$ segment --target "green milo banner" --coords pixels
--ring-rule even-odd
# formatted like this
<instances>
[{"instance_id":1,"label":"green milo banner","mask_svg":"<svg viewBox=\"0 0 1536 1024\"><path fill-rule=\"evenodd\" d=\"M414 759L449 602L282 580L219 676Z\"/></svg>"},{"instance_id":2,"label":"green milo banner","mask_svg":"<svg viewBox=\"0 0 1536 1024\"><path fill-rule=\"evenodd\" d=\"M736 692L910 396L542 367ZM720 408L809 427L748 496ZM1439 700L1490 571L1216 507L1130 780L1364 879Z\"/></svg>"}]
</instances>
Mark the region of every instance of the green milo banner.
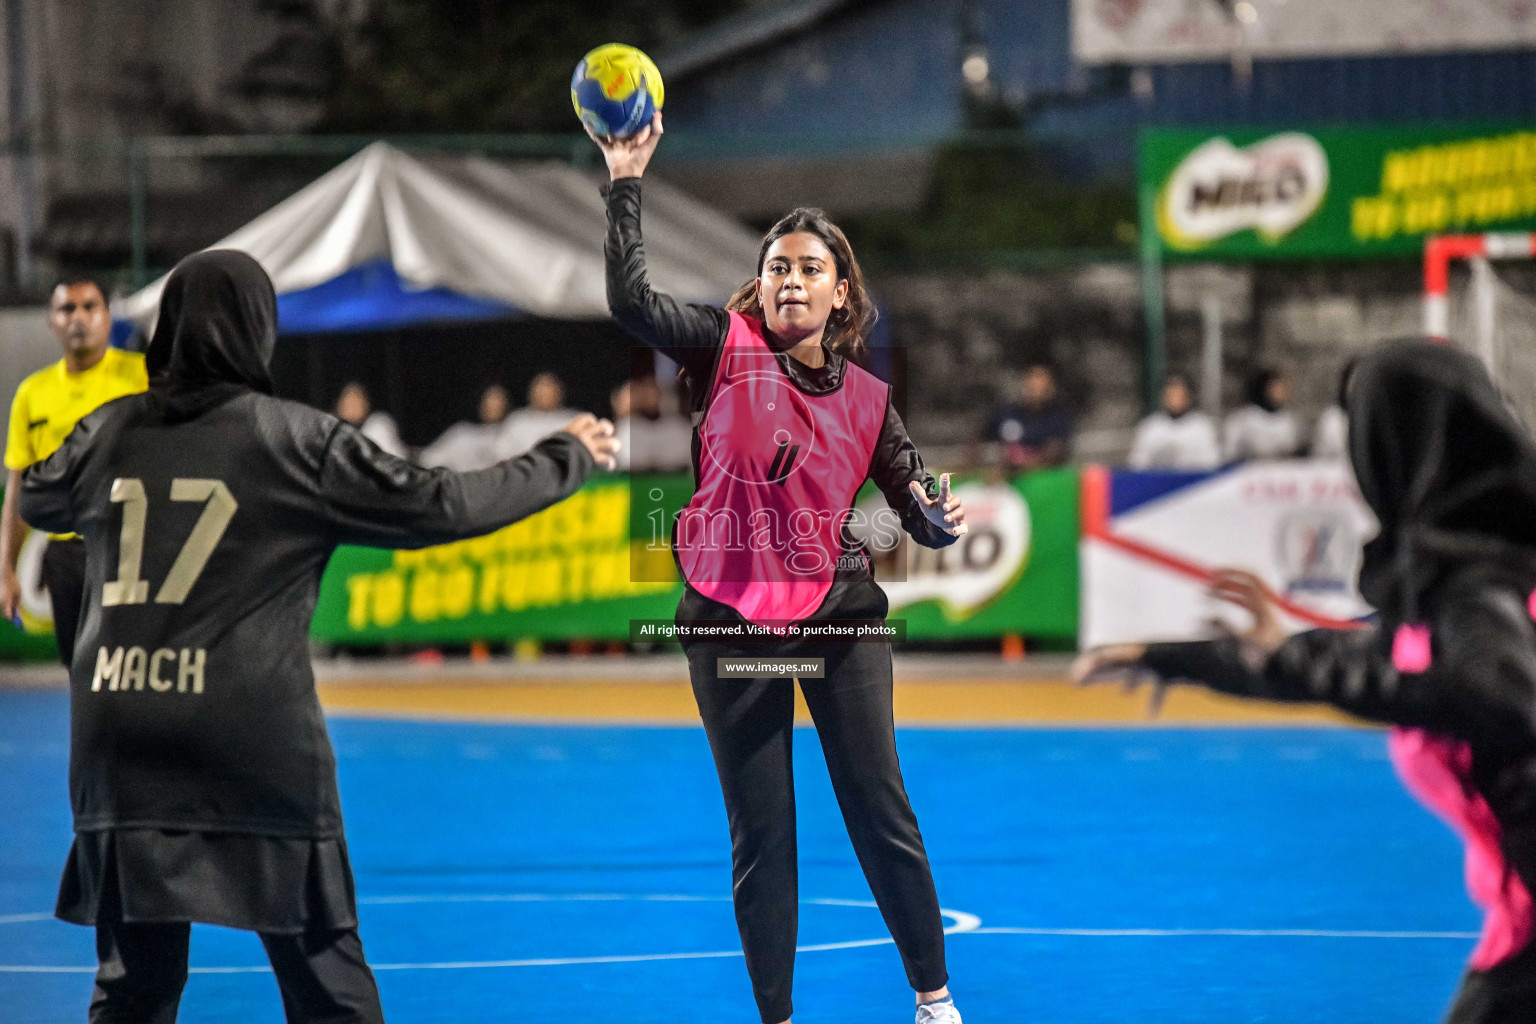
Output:
<instances>
[{"instance_id":1,"label":"green milo banner","mask_svg":"<svg viewBox=\"0 0 1536 1024\"><path fill-rule=\"evenodd\" d=\"M908 542L902 545L907 561L905 579L898 578L888 560L877 560L877 576L890 599L890 618L906 620L909 640L994 637L1014 633L1046 638L1075 639L1078 622L1079 471L1075 468L1036 471L1005 484L962 479L952 487L966 508L968 532L950 547L934 550Z\"/></svg>"},{"instance_id":2,"label":"green milo banner","mask_svg":"<svg viewBox=\"0 0 1536 1024\"><path fill-rule=\"evenodd\" d=\"M592 482L570 499L520 523L478 539L410 552L342 547L333 558L323 583L312 632L317 639L338 644L424 643L542 639L628 640L631 619L670 619L683 590L666 539L673 515L691 496L691 478L679 476L611 477ZM954 545L939 552L908 543L877 558L878 573L891 600L891 617L907 620L909 639L980 637L1016 633L1055 638L1073 638L1078 616L1078 474L1073 469L1034 473L1012 484L958 483L953 487L966 506L970 531ZM905 579L895 579L897 558L907 559ZM860 501L882 502L871 487Z\"/></svg>"},{"instance_id":3,"label":"green milo banner","mask_svg":"<svg viewBox=\"0 0 1536 1024\"><path fill-rule=\"evenodd\" d=\"M1435 126L1282 130L1145 130L1140 138L1141 195L1154 198L1158 237L1168 255L1207 258L1411 257L1420 253L1426 234L1536 229L1536 125Z\"/></svg>"}]
</instances>

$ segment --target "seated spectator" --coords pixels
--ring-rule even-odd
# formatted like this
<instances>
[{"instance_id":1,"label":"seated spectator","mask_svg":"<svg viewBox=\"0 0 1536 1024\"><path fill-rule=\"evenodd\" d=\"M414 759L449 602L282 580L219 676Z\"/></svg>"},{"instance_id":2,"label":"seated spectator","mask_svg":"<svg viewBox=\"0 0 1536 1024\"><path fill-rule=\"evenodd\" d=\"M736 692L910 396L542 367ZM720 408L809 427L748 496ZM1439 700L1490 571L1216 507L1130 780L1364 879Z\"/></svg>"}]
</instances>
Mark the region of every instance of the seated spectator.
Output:
<instances>
[{"instance_id":1,"label":"seated spectator","mask_svg":"<svg viewBox=\"0 0 1536 1024\"><path fill-rule=\"evenodd\" d=\"M1250 459L1280 459L1295 457L1301 449L1296 419L1289 409L1290 386L1288 378L1279 371L1263 369L1253 375L1248 386L1249 403L1228 415L1223 426L1223 459L1227 462Z\"/></svg>"},{"instance_id":2,"label":"seated spectator","mask_svg":"<svg viewBox=\"0 0 1536 1024\"><path fill-rule=\"evenodd\" d=\"M442 467L461 472L486 468L502 460L497 447L510 402L507 393L500 385L493 384L483 391L478 410L478 423L460 422L451 426L419 455L419 464L431 468Z\"/></svg>"},{"instance_id":3,"label":"seated spectator","mask_svg":"<svg viewBox=\"0 0 1536 1024\"><path fill-rule=\"evenodd\" d=\"M1310 453L1313 458L1343 460L1348 458L1348 421L1346 412L1337 404L1323 410L1319 415L1314 428Z\"/></svg>"},{"instance_id":4,"label":"seated spectator","mask_svg":"<svg viewBox=\"0 0 1536 1024\"><path fill-rule=\"evenodd\" d=\"M337 401L335 413L341 419L359 429L361 433L386 453L404 459L407 455L407 449L400 437L397 425L392 416L385 412L372 410L370 398L363 386L356 382L350 382L343 388Z\"/></svg>"},{"instance_id":5,"label":"seated spectator","mask_svg":"<svg viewBox=\"0 0 1536 1024\"><path fill-rule=\"evenodd\" d=\"M687 418L675 412L664 411L661 392L655 377L646 377L629 383L624 397L629 407L628 425L633 449L631 468L637 471L665 472L688 469L691 465L692 426Z\"/></svg>"},{"instance_id":6,"label":"seated spectator","mask_svg":"<svg viewBox=\"0 0 1536 1024\"><path fill-rule=\"evenodd\" d=\"M621 443L620 453L616 457L616 469L620 471L632 470L634 449L633 444L632 401L633 381L626 381L610 393L610 403L615 432Z\"/></svg>"},{"instance_id":7,"label":"seated spectator","mask_svg":"<svg viewBox=\"0 0 1536 1024\"><path fill-rule=\"evenodd\" d=\"M560 430L578 414L577 410L564 407L564 385L556 374L546 371L536 375L530 383L528 390L528 405L509 414L503 423L498 444L498 458L503 459L523 454L548 435Z\"/></svg>"},{"instance_id":8,"label":"seated spectator","mask_svg":"<svg viewBox=\"0 0 1536 1024\"><path fill-rule=\"evenodd\" d=\"M1128 461L1129 466L1136 469L1203 470L1215 469L1221 461L1216 428L1210 417L1194 408L1188 383L1181 375L1171 375L1164 386L1162 409L1148 416L1138 425Z\"/></svg>"},{"instance_id":9,"label":"seated spectator","mask_svg":"<svg viewBox=\"0 0 1536 1024\"><path fill-rule=\"evenodd\" d=\"M1048 366L1038 363L1027 368L1020 385L1020 401L1003 403L997 407L988 421L982 440L999 444L1002 450L1002 462L1008 472L1017 473L1043 467L1063 465L1067 460L1074 427L1074 418L1070 406L1059 396L1054 373Z\"/></svg>"}]
</instances>

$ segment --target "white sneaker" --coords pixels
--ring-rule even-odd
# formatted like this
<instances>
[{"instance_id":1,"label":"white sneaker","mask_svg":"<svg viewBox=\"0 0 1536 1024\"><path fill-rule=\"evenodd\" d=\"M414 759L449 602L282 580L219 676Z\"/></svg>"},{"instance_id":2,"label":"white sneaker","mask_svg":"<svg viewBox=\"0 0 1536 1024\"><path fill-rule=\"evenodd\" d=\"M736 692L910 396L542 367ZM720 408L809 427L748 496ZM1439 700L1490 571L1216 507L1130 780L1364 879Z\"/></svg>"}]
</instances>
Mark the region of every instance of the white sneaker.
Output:
<instances>
[{"instance_id":1,"label":"white sneaker","mask_svg":"<svg viewBox=\"0 0 1536 1024\"><path fill-rule=\"evenodd\" d=\"M917 1005L915 1024L962 1024L961 1017L951 998L946 998L939 1001Z\"/></svg>"}]
</instances>

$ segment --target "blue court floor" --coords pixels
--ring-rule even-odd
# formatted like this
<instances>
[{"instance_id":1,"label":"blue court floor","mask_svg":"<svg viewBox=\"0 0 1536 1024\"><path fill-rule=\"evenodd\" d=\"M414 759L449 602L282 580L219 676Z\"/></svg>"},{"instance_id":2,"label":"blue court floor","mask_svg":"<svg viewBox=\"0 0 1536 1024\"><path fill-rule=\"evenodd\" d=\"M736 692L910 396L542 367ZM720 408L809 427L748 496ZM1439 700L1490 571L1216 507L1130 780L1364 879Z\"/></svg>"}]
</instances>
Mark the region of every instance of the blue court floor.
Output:
<instances>
[{"instance_id":1,"label":"blue court floor","mask_svg":"<svg viewBox=\"0 0 1536 1024\"><path fill-rule=\"evenodd\" d=\"M1386 760L1384 736L1363 729L904 730L899 737L907 783L926 837L948 922L951 986L968 1023L1201 1022L1434 1022L1453 989L1478 921L1460 887L1460 850L1452 835L1401 791ZM731 912L726 827L703 731L691 728L559 727L334 719L331 725L362 908L362 934L391 1022L569 1021L590 1024L756 1021ZM63 692L0 692L0 1022L34 1024L84 1021L93 962L91 933L49 917L70 833L66 786L67 710ZM911 995L839 821L813 731L798 733L802 923L796 1022L910 1022ZM199 927L181 1021L265 1024L282 1020L276 989L254 936Z\"/></svg>"}]
</instances>

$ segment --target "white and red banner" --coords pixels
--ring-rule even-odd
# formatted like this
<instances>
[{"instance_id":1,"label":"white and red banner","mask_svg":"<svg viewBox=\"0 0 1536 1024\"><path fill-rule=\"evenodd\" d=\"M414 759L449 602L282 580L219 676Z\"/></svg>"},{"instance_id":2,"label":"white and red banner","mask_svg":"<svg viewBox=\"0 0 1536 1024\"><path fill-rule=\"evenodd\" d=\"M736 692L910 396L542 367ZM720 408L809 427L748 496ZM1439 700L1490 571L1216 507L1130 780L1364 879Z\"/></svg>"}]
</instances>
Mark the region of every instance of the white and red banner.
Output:
<instances>
[{"instance_id":1,"label":"white and red banner","mask_svg":"<svg viewBox=\"0 0 1536 1024\"><path fill-rule=\"evenodd\" d=\"M1376 521L1360 497L1348 464L1324 460L1246 463L1207 474L1141 472L1088 468L1082 477L1081 606L1079 641L1084 648L1106 643L1205 638L1213 634L1209 620L1219 617L1240 629L1247 624L1245 614L1207 595L1214 569L1229 567L1245 569L1262 577L1281 597L1286 624L1294 630L1348 626L1371 612L1355 588L1362 544L1375 533Z\"/></svg>"}]
</instances>

